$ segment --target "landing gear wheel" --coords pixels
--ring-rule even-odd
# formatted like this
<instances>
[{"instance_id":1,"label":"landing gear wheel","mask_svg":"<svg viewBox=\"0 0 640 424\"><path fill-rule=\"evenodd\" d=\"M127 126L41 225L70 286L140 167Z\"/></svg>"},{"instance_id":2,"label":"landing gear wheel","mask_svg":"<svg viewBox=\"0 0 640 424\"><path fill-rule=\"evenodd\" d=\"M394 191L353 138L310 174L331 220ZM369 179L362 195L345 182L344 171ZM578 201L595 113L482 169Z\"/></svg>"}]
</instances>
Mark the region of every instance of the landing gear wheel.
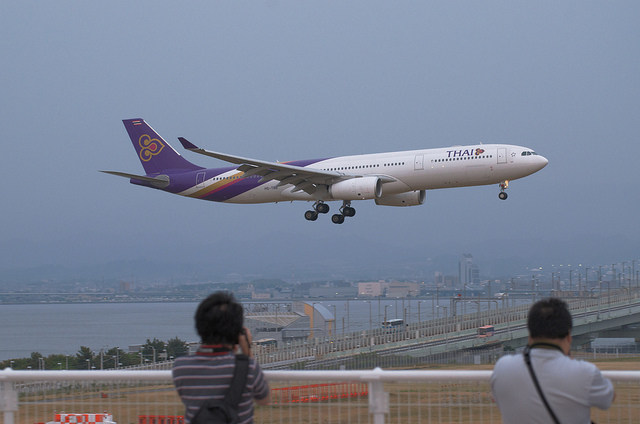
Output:
<instances>
[{"instance_id":1,"label":"landing gear wheel","mask_svg":"<svg viewBox=\"0 0 640 424\"><path fill-rule=\"evenodd\" d=\"M306 220L313 221L317 220L318 214L317 212L312 210L309 210L305 212L304 216Z\"/></svg>"},{"instance_id":2,"label":"landing gear wheel","mask_svg":"<svg viewBox=\"0 0 640 424\"><path fill-rule=\"evenodd\" d=\"M347 207L344 207L342 213L343 211L344 216L348 217L352 217L355 216L356 212L355 208L349 206L345 206Z\"/></svg>"},{"instance_id":3,"label":"landing gear wheel","mask_svg":"<svg viewBox=\"0 0 640 424\"><path fill-rule=\"evenodd\" d=\"M324 203L319 203L313 208L319 213L325 214L329 212L330 208L328 204Z\"/></svg>"},{"instance_id":4,"label":"landing gear wheel","mask_svg":"<svg viewBox=\"0 0 640 424\"><path fill-rule=\"evenodd\" d=\"M341 214L334 214L331 219L333 223L338 224L342 224L344 221L345 216Z\"/></svg>"},{"instance_id":5,"label":"landing gear wheel","mask_svg":"<svg viewBox=\"0 0 640 424\"><path fill-rule=\"evenodd\" d=\"M506 192L500 192L498 196L500 200L506 200L508 196Z\"/></svg>"}]
</instances>

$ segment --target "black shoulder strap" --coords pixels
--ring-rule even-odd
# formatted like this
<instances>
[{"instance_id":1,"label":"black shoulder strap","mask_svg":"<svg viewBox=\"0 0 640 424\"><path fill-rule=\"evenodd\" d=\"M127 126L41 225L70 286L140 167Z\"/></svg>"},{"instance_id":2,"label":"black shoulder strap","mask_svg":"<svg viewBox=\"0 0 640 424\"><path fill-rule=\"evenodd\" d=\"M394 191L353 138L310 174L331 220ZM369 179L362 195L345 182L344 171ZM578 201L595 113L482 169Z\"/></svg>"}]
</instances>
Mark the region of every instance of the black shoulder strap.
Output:
<instances>
[{"instance_id":1,"label":"black shoulder strap","mask_svg":"<svg viewBox=\"0 0 640 424\"><path fill-rule=\"evenodd\" d=\"M531 363L530 354L531 347L527 346L524 351L523 354L526 365L539 395L552 418L555 424L561 424L547 401L542 391L537 378L535 374Z\"/></svg>"},{"instance_id":2,"label":"black shoulder strap","mask_svg":"<svg viewBox=\"0 0 640 424\"><path fill-rule=\"evenodd\" d=\"M236 364L233 379L232 379L228 394L228 399L230 404L237 408L237 407L240 402L241 398L246 382L248 372L249 360L247 356L240 354L236 356Z\"/></svg>"}]
</instances>

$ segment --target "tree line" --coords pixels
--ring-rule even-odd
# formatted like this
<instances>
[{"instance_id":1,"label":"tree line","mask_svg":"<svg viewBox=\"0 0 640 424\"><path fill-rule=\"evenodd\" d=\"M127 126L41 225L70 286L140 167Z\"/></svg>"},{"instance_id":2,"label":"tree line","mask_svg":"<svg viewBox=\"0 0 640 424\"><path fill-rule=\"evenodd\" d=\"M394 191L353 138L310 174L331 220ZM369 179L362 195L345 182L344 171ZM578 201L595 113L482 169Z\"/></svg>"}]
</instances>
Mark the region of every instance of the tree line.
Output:
<instances>
[{"instance_id":1,"label":"tree line","mask_svg":"<svg viewBox=\"0 0 640 424\"><path fill-rule=\"evenodd\" d=\"M154 338L153 340L147 339L139 352L126 352L117 347L95 352L88 347L82 345L75 355L53 354L45 357L40 352L32 352L30 357L4 360L0 362L0 369L11 368L18 370L26 370L30 369L39 370L76 370L109 369L128 367L138 365L142 365L169 360L189 354L189 347L186 342L176 337L165 342Z\"/></svg>"}]
</instances>

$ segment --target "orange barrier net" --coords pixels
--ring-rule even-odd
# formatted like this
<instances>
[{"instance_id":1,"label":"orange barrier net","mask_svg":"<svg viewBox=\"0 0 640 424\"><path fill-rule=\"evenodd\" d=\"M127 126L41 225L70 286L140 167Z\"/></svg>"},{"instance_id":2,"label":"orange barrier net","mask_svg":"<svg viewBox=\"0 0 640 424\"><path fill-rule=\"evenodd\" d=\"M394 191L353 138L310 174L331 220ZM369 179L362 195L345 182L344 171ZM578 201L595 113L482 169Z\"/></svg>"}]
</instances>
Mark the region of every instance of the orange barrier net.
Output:
<instances>
[{"instance_id":1,"label":"orange barrier net","mask_svg":"<svg viewBox=\"0 0 640 424\"><path fill-rule=\"evenodd\" d=\"M184 424L184 416L162 415L138 415L138 424Z\"/></svg>"},{"instance_id":2,"label":"orange barrier net","mask_svg":"<svg viewBox=\"0 0 640 424\"><path fill-rule=\"evenodd\" d=\"M339 383L318 384L271 389L272 404L296 403L301 402L318 402L333 399L348 398L364 396L368 396L368 386L366 383L354 382L343 382Z\"/></svg>"}]
</instances>

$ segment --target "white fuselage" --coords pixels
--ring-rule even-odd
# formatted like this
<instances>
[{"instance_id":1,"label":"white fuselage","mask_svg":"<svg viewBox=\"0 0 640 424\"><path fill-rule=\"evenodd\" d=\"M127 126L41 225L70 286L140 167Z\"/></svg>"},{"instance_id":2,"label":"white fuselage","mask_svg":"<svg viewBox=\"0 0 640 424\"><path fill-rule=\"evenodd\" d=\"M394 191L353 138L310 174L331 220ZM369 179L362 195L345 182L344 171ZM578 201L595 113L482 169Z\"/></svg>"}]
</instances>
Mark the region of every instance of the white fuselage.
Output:
<instances>
[{"instance_id":1,"label":"white fuselage","mask_svg":"<svg viewBox=\"0 0 640 424\"><path fill-rule=\"evenodd\" d=\"M336 157L314 163L306 168L341 172L347 174L388 176L396 181L383 183L382 197L412 191L495 184L528 176L543 168L549 162L544 157L535 154L533 150L525 147L510 145L486 144L488 145L456 146L441 148ZM302 191L291 192L292 185L278 186L279 181L270 181L226 201L233 203L261 203L294 200L334 200L327 194L310 195ZM230 176L239 174L240 179L242 174L238 170L229 172ZM186 195L190 193L180 193Z\"/></svg>"}]
</instances>

